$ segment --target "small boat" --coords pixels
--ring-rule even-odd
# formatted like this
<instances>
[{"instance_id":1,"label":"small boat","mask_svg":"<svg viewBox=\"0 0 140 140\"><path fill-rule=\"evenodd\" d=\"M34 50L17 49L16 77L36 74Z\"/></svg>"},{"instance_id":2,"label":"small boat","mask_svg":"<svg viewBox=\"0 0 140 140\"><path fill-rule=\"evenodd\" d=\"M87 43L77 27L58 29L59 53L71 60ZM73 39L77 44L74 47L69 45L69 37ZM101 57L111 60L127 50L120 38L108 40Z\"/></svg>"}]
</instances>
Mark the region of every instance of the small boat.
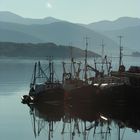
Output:
<instances>
[{"instance_id":1,"label":"small boat","mask_svg":"<svg viewBox=\"0 0 140 140\"><path fill-rule=\"evenodd\" d=\"M119 71L112 71L111 74L112 76L119 77L121 79L122 79L123 82L126 83L125 80L126 82L126 78L128 82L127 83L132 86L135 87L140 87L140 67L138 66L130 66L130 68L126 71L124 66L122 64L119 69ZM123 69L125 70L122 70L122 68L123 66L124 68Z\"/></svg>"},{"instance_id":2,"label":"small boat","mask_svg":"<svg viewBox=\"0 0 140 140\"><path fill-rule=\"evenodd\" d=\"M39 60L39 62L35 62L33 74L30 86L29 97L24 98L25 96L24 97L23 95L23 99L27 99L27 101L36 102L62 102L64 98L64 92L62 84L59 80L56 80L54 73L54 69L53 62L51 61L49 61L49 63L47 67L45 67L44 69Z\"/></svg>"}]
</instances>

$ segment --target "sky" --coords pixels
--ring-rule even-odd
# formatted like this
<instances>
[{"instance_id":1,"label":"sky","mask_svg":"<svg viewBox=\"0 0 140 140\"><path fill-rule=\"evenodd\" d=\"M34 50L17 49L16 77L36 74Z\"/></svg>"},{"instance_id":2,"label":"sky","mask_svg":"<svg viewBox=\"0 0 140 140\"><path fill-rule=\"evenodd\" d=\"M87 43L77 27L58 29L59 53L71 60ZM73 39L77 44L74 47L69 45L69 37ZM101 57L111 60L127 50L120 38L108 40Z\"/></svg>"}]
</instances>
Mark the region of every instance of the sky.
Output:
<instances>
[{"instance_id":1,"label":"sky","mask_svg":"<svg viewBox=\"0 0 140 140\"><path fill-rule=\"evenodd\" d=\"M89 23L104 20L115 20L120 17L127 16L132 17L136 17L140 18L140 0L0 0L0 11L9 11L24 17L35 18L53 17L56 18L76 23Z\"/></svg>"}]
</instances>

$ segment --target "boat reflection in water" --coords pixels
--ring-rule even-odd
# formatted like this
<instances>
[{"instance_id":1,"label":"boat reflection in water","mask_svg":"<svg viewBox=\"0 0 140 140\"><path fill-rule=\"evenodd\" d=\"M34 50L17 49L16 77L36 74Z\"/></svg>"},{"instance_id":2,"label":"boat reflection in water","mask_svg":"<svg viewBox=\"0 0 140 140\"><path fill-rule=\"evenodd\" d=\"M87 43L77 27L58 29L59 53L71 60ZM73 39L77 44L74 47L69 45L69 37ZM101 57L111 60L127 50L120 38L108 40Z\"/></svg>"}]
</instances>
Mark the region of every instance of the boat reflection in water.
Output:
<instances>
[{"instance_id":1,"label":"boat reflection in water","mask_svg":"<svg viewBox=\"0 0 140 140\"><path fill-rule=\"evenodd\" d=\"M131 128L133 132L138 132L140 129L140 113L136 110L130 110L126 107L120 107L119 105L114 108L109 109L105 107L101 109L102 108L95 107L91 104L86 104L88 103L82 104L75 103L71 104L65 104L61 105L57 104L41 103L37 103L39 104L31 104L29 105L30 109L30 113L32 120L33 129L35 137L45 134L47 138L48 136L48 140L52 139L53 140L61 139L72 140L82 140L80 139L87 140L91 140L91 139L95 140L99 139L100 140L106 140L115 139L119 140L126 139L127 132L126 130L130 128Z\"/></svg>"},{"instance_id":2,"label":"boat reflection in water","mask_svg":"<svg viewBox=\"0 0 140 140\"><path fill-rule=\"evenodd\" d=\"M47 103L40 103L36 104L32 104L28 105L30 106L30 113L32 120L33 129L35 137L39 136L41 132L43 129L47 129L49 140L53 135L54 122L55 123L60 122L64 114L64 110L62 105L59 105L55 104L51 105Z\"/></svg>"}]
</instances>

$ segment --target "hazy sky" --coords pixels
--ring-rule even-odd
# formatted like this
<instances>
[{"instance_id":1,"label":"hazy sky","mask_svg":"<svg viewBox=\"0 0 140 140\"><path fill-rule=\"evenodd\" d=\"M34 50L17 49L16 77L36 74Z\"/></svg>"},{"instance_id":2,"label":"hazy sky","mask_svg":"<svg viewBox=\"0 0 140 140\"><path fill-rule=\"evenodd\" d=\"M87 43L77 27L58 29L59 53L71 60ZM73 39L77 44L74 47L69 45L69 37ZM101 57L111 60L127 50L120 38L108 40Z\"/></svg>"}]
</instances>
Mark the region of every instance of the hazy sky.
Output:
<instances>
[{"instance_id":1,"label":"hazy sky","mask_svg":"<svg viewBox=\"0 0 140 140\"><path fill-rule=\"evenodd\" d=\"M136 17L140 17L140 0L0 0L0 11L10 11L15 13L24 17L37 18L39 18L51 16L57 18L74 22L88 23L103 20L114 20L120 17L125 16Z\"/></svg>"}]
</instances>

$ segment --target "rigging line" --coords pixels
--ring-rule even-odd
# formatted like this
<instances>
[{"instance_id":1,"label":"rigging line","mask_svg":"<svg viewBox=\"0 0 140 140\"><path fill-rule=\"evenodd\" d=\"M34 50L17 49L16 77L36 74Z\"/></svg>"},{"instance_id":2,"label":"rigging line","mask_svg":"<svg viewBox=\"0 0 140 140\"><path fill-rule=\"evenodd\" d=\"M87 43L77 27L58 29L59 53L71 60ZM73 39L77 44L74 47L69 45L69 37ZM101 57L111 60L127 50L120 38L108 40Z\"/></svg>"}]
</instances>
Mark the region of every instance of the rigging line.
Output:
<instances>
[{"instance_id":1,"label":"rigging line","mask_svg":"<svg viewBox=\"0 0 140 140\"><path fill-rule=\"evenodd\" d=\"M56 80L59 79L57 74L55 70L54 71L54 75L56 78L55 77Z\"/></svg>"},{"instance_id":2,"label":"rigging line","mask_svg":"<svg viewBox=\"0 0 140 140\"><path fill-rule=\"evenodd\" d=\"M121 140L123 140L125 131L126 130L126 126L125 128L122 135Z\"/></svg>"},{"instance_id":3,"label":"rigging line","mask_svg":"<svg viewBox=\"0 0 140 140\"><path fill-rule=\"evenodd\" d=\"M46 74L40 66L40 69L42 73L42 75L44 75L47 79L48 80L49 80L48 76Z\"/></svg>"},{"instance_id":4,"label":"rigging line","mask_svg":"<svg viewBox=\"0 0 140 140\"><path fill-rule=\"evenodd\" d=\"M47 124L44 120L44 126L43 130L46 131L43 133L47 133L45 132L48 131L48 128L44 127L48 125Z\"/></svg>"},{"instance_id":5,"label":"rigging line","mask_svg":"<svg viewBox=\"0 0 140 140\"><path fill-rule=\"evenodd\" d=\"M35 116L34 111L31 111L30 109L30 115L32 126L33 131L34 133L35 139L37 135L36 134L35 122L36 120L34 114Z\"/></svg>"},{"instance_id":6,"label":"rigging line","mask_svg":"<svg viewBox=\"0 0 140 140\"><path fill-rule=\"evenodd\" d=\"M88 140L90 133L90 131L88 131L87 136L87 140Z\"/></svg>"},{"instance_id":7,"label":"rigging line","mask_svg":"<svg viewBox=\"0 0 140 140\"><path fill-rule=\"evenodd\" d=\"M44 120L40 119L38 121L38 137L41 131L45 126Z\"/></svg>"},{"instance_id":8,"label":"rigging line","mask_svg":"<svg viewBox=\"0 0 140 140\"><path fill-rule=\"evenodd\" d=\"M59 124L62 122L58 122L55 128L54 129L55 132L56 130L59 126Z\"/></svg>"},{"instance_id":9,"label":"rigging line","mask_svg":"<svg viewBox=\"0 0 140 140\"><path fill-rule=\"evenodd\" d=\"M83 122L81 121L82 132L83 134L84 130Z\"/></svg>"},{"instance_id":10,"label":"rigging line","mask_svg":"<svg viewBox=\"0 0 140 140\"><path fill-rule=\"evenodd\" d=\"M49 71L49 66L45 66L45 64L43 67L44 71Z\"/></svg>"}]
</instances>

